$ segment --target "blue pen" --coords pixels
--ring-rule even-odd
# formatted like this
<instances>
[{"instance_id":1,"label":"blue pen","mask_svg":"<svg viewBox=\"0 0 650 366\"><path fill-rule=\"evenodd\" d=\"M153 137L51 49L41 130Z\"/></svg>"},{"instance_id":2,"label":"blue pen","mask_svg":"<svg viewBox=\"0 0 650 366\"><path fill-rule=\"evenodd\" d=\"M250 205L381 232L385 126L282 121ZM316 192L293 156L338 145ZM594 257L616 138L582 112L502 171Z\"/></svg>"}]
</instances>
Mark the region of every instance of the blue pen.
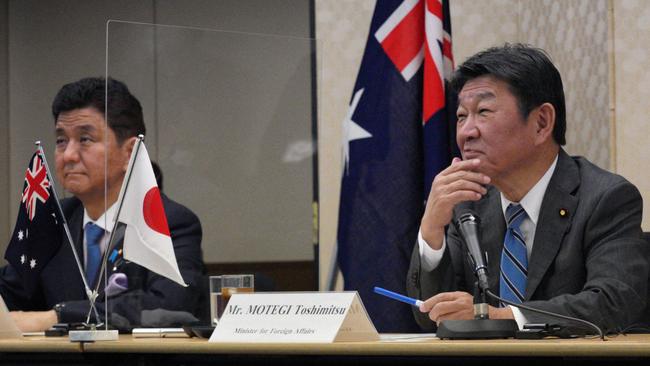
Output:
<instances>
[{"instance_id":1,"label":"blue pen","mask_svg":"<svg viewBox=\"0 0 650 366\"><path fill-rule=\"evenodd\" d=\"M418 307L423 303L423 301L412 298L393 292L380 287L374 287L374 292L376 293L393 299L399 301Z\"/></svg>"}]
</instances>

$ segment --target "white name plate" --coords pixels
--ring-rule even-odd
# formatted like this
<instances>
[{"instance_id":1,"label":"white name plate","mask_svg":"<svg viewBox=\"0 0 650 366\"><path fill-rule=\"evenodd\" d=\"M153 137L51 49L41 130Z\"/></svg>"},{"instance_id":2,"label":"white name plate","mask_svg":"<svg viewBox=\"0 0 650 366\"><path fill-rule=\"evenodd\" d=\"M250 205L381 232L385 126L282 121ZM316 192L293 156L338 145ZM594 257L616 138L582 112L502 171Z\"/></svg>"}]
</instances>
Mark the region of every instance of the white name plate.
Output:
<instances>
[{"instance_id":1,"label":"white name plate","mask_svg":"<svg viewBox=\"0 0 650 366\"><path fill-rule=\"evenodd\" d=\"M285 292L281 293L243 293L233 294L215 330L210 338L210 342L247 342L270 343L329 343L339 341L370 341L379 340L378 334L356 292Z\"/></svg>"}]
</instances>

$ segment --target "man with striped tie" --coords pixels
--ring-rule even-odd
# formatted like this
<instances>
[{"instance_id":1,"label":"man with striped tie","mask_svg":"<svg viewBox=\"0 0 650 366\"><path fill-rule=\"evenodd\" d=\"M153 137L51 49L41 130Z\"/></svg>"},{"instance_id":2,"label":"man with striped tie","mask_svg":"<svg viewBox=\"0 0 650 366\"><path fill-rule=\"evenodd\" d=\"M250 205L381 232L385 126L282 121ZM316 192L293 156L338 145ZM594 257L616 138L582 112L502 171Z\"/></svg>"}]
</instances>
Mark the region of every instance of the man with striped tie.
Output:
<instances>
[{"instance_id":1,"label":"man with striped tie","mask_svg":"<svg viewBox=\"0 0 650 366\"><path fill-rule=\"evenodd\" d=\"M459 94L457 140L463 159L456 159L434 179L423 217L407 280L407 287L411 296L425 300L423 305L414 311L419 324L425 329L435 329L435 324L445 319L473 319L474 267L469 263L462 239L452 223L463 211L472 210L480 219L480 246L487 256L490 290L509 301L590 321L607 330L620 329L648 319L648 245L641 237L642 199L636 187L622 177L603 170L581 157L571 157L564 150L566 125L564 92L559 72L542 50L521 44L507 45L477 53L460 65L452 80L452 86ZM495 319L515 319L520 327L527 323L562 323L557 320L490 300L489 316Z\"/></svg>"}]
</instances>

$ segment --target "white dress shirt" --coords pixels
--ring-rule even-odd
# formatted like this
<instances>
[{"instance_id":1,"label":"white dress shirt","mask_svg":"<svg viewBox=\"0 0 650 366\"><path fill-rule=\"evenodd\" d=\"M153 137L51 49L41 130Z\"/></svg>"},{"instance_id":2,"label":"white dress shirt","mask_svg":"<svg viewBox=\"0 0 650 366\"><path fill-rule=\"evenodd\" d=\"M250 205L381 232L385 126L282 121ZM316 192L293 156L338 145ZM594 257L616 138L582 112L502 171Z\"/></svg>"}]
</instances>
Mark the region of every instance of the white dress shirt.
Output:
<instances>
[{"instance_id":1,"label":"white dress shirt","mask_svg":"<svg viewBox=\"0 0 650 366\"><path fill-rule=\"evenodd\" d=\"M527 254L529 261L534 241L536 226L538 221L541 205L547 188L554 171L557 164L558 156L556 156L552 164L540 179L518 203L523 207L527 214L520 227L526 243ZM421 267L423 271L431 271L435 269L441 261L446 245L446 240L444 237L441 249L437 250L432 249L424 240L420 230L418 236L418 240L419 252L421 260ZM513 313L516 321L520 329L527 323L526 319L518 308L510 307ZM515 202L510 201L501 193L501 204L504 217L508 205Z\"/></svg>"},{"instance_id":2,"label":"white dress shirt","mask_svg":"<svg viewBox=\"0 0 650 366\"><path fill-rule=\"evenodd\" d=\"M91 222L100 227L104 230L104 234L100 242L100 248L102 255L106 250L111 231L113 228L113 220L117 207L115 202L109 209L96 220L92 220L89 216L87 210L84 208L83 228L85 229L87 223ZM84 269L87 263L87 251L86 249L87 245L85 232L83 236L84 260Z\"/></svg>"}]
</instances>

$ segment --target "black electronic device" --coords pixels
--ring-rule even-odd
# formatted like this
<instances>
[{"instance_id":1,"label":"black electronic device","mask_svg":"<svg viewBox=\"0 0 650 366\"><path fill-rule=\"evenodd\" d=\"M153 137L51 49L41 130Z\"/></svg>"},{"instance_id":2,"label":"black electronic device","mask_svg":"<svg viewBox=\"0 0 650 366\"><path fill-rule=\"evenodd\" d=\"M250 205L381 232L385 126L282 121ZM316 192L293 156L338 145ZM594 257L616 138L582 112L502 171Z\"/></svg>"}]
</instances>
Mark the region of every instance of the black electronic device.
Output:
<instances>
[{"instance_id":1,"label":"black electronic device","mask_svg":"<svg viewBox=\"0 0 650 366\"><path fill-rule=\"evenodd\" d=\"M50 328L44 331L44 335L47 337L56 337L67 336L70 330L84 330L89 328L82 323L57 323Z\"/></svg>"}]
</instances>

